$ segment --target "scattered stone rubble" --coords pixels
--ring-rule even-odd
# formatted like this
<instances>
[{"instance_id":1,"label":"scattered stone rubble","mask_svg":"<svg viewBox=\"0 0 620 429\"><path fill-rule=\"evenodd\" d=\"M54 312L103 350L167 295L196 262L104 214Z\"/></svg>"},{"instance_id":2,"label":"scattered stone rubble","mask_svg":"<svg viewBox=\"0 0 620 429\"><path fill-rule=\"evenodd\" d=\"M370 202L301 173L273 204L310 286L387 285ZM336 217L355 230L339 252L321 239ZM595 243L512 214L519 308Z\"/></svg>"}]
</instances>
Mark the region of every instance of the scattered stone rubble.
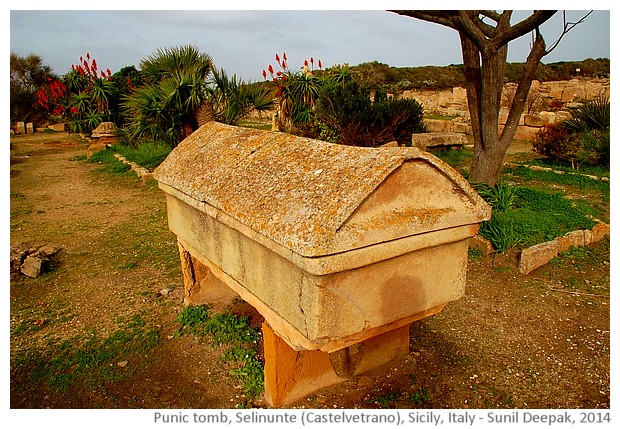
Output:
<instances>
[{"instance_id":1,"label":"scattered stone rubble","mask_svg":"<svg viewBox=\"0 0 620 429\"><path fill-rule=\"evenodd\" d=\"M10 256L10 265L11 275L22 274L33 279L46 270L53 257L57 254L60 249L54 246L46 245L35 247L31 246L27 243L20 243L11 247Z\"/></svg>"}]
</instances>

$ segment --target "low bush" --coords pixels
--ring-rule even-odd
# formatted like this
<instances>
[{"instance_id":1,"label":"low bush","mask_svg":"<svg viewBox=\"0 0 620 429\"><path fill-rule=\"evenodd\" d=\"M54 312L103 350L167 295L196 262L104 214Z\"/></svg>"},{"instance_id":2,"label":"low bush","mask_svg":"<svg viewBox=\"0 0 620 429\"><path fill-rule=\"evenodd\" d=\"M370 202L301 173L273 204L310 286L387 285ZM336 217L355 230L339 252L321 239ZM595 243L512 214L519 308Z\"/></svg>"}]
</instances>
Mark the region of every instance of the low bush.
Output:
<instances>
[{"instance_id":1,"label":"low bush","mask_svg":"<svg viewBox=\"0 0 620 429\"><path fill-rule=\"evenodd\" d=\"M578 107L571 109L572 118L563 122L551 124L543 128L537 135L533 144L534 151L555 161L570 162L573 168L578 168L582 165L597 165L609 168L610 160L610 101L605 98L597 98Z\"/></svg>"},{"instance_id":2,"label":"low bush","mask_svg":"<svg viewBox=\"0 0 620 429\"><path fill-rule=\"evenodd\" d=\"M423 108L417 101L410 99L388 99L386 92L378 90L372 94L371 87L352 80L344 85L334 84L326 86L320 93L316 107L315 114L318 121L325 125L337 135L337 143L356 146L377 146L395 140L402 144L410 144L412 133L427 132L423 119Z\"/></svg>"}]
</instances>

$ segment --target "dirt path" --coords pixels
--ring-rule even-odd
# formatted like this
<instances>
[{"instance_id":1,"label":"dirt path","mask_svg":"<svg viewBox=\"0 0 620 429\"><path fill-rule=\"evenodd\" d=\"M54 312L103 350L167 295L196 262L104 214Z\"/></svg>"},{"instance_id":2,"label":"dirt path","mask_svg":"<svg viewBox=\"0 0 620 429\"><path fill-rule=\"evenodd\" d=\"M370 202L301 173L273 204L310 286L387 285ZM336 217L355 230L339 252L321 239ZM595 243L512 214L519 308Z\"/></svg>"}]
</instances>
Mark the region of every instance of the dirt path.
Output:
<instances>
[{"instance_id":1,"label":"dirt path","mask_svg":"<svg viewBox=\"0 0 620 429\"><path fill-rule=\"evenodd\" d=\"M93 337L105 338L138 316L157 331L162 341L145 356L132 356L124 370L131 376L83 395L74 395L82 386L78 383L58 393L43 385L19 386L20 368L13 366L11 405L18 408L42 407L65 408L140 408L229 407L236 394L233 385L218 378L226 375L225 369L217 366L218 351L191 338L174 338L176 326L174 320L182 308L183 287L175 238L167 229L164 197L154 183L144 185L132 175L115 175L97 171L100 166L83 161L86 145L77 141L67 144L65 137L41 141L15 140L11 168L11 245L26 241L34 246L51 245L62 248L53 262L52 271L36 279L17 277L11 286L11 331L25 333L11 336L12 353L39 347L44 350L50 342L57 343L67 339L78 345ZM202 379L209 376L214 385L203 388ZM203 362L216 369L204 371L200 368ZM212 389L226 398L213 398ZM34 329L35 323L43 323L42 329ZM165 297L159 292L165 289L170 291Z\"/></svg>"},{"instance_id":2,"label":"dirt path","mask_svg":"<svg viewBox=\"0 0 620 429\"><path fill-rule=\"evenodd\" d=\"M232 408L239 405L265 406L261 397L248 404L244 399L239 382L229 375L227 365L219 360L222 350L192 336L175 336L178 325L175 320L182 308L182 283L175 237L167 231L164 197L153 183L143 184L132 175L118 175L98 171L98 166L78 158L86 152L86 145L63 135L42 136L32 141L23 137L12 139L11 164L11 243L28 242L34 245L50 244L62 248L50 272L34 280L21 276L11 280L11 408ZM609 244L604 243L593 249L572 254L523 277L502 258L484 257L471 260L466 295L436 316L411 325L411 355L389 365L318 393L297 405L315 408L376 408L380 407L439 408L608 408L610 404L609 355L610 351ZM48 371L64 340L73 347L87 344L94 338L109 338L130 328L141 334L153 334L158 340L147 346L124 350L114 356L107 371L89 375L89 385L77 379L59 388L37 381L36 371ZM70 381L75 363L62 374Z\"/></svg>"}]
</instances>

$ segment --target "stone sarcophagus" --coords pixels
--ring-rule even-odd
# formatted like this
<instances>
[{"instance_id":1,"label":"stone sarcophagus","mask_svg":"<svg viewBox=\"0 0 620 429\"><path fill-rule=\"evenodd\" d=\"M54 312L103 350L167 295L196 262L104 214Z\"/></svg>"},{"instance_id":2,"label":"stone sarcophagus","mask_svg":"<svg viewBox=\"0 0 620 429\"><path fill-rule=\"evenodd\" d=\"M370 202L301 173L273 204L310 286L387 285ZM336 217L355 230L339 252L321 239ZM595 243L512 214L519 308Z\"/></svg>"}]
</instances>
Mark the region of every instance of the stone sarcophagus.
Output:
<instances>
[{"instance_id":1,"label":"stone sarcophagus","mask_svg":"<svg viewBox=\"0 0 620 429\"><path fill-rule=\"evenodd\" d=\"M271 386L281 375L277 362L270 362L267 347L284 345L293 353L322 353L318 360L330 361L336 379L373 365L361 358L361 344L384 341L401 351L408 347L408 324L433 314L464 294L467 260L468 239L476 234L480 223L490 217L490 208L459 174L439 159L415 148L362 148L337 145L280 133L233 127L209 122L183 141L155 171L155 176L166 195L169 227L177 235L184 268L186 303L205 303L230 296L233 291L253 306L265 317L266 397L276 407L313 390L313 386L281 392Z\"/></svg>"}]
</instances>

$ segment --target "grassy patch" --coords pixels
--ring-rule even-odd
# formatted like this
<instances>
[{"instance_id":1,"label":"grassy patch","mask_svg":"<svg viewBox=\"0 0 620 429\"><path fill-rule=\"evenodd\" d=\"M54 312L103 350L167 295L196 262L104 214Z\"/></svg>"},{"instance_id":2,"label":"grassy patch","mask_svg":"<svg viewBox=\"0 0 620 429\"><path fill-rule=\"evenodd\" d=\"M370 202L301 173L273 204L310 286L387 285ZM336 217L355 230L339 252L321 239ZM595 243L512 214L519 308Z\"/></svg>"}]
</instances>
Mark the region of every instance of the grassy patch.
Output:
<instances>
[{"instance_id":1,"label":"grassy patch","mask_svg":"<svg viewBox=\"0 0 620 429\"><path fill-rule=\"evenodd\" d=\"M376 405L382 408L392 408L396 401L400 399L403 393L399 391L389 391L374 397L367 400L367 403L371 405Z\"/></svg>"},{"instance_id":2,"label":"grassy patch","mask_svg":"<svg viewBox=\"0 0 620 429\"><path fill-rule=\"evenodd\" d=\"M238 126L243 127L249 128L269 131L272 129L272 125L270 120L252 120L247 119L239 121Z\"/></svg>"},{"instance_id":3,"label":"grassy patch","mask_svg":"<svg viewBox=\"0 0 620 429\"><path fill-rule=\"evenodd\" d=\"M260 331L250 326L248 317L235 315L230 313L218 314L211 318L207 306L189 306L184 308L177 318L179 325L178 336L187 333L199 336L209 336L216 345L227 345L228 349L221 356L222 361L232 364L233 368L228 373L242 382L246 396L251 400L262 392L264 388L263 363L258 357L257 345L261 337Z\"/></svg>"},{"instance_id":4,"label":"grassy patch","mask_svg":"<svg viewBox=\"0 0 620 429\"><path fill-rule=\"evenodd\" d=\"M474 247L470 247L468 250L468 257L471 262L476 262L480 260L484 256L482 250L479 249Z\"/></svg>"},{"instance_id":5,"label":"grassy patch","mask_svg":"<svg viewBox=\"0 0 620 429\"><path fill-rule=\"evenodd\" d=\"M108 149L94 153L86 162L93 163L97 163L101 164L100 171L111 173L128 173L130 167L117 159L114 155L114 151L109 148Z\"/></svg>"},{"instance_id":6,"label":"grassy patch","mask_svg":"<svg viewBox=\"0 0 620 429\"><path fill-rule=\"evenodd\" d=\"M168 155L172 150L170 146L164 144L152 143L144 143L136 147L124 145L115 145L114 149L120 154L128 160L135 162L141 166L149 169L153 169L163 162Z\"/></svg>"},{"instance_id":7,"label":"grassy patch","mask_svg":"<svg viewBox=\"0 0 620 429\"><path fill-rule=\"evenodd\" d=\"M138 218L133 216L111 227L101 238L101 243L104 249L119 249L114 252L109 252L106 257L110 264L122 269L127 270L149 266L166 273L178 273L180 269L178 249L176 242L176 236L168 230L166 213L165 208L158 205L148 205L142 208L143 212Z\"/></svg>"},{"instance_id":8,"label":"grassy patch","mask_svg":"<svg viewBox=\"0 0 620 429\"><path fill-rule=\"evenodd\" d=\"M592 274L592 270L588 267L597 266L605 266L609 267L610 259L610 239L607 237L595 245L578 247L573 247L554 258L550 262L547 266L545 275L550 280L554 281L557 289L568 292L575 292L590 295L608 296L610 292L610 284L607 277L600 278ZM568 266L572 267L574 274L567 278L563 269Z\"/></svg>"},{"instance_id":9,"label":"grassy patch","mask_svg":"<svg viewBox=\"0 0 620 429\"><path fill-rule=\"evenodd\" d=\"M430 402L431 397L429 389L423 386L418 389L414 391L409 393L408 397L408 401L413 404L417 406L423 406Z\"/></svg>"},{"instance_id":10,"label":"grassy patch","mask_svg":"<svg viewBox=\"0 0 620 429\"><path fill-rule=\"evenodd\" d=\"M140 314L136 314L119 329L107 337L101 338L94 334L85 340L78 338L66 340L58 344L51 343L46 350L36 349L28 349L13 353L11 357L11 367L19 371L21 388L36 388L43 384L55 391L64 390L79 384L94 390L108 383L125 379L137 365L121 368L115 364L122 360L131 360L133 356L137 362L160 342L159 330L155 327L147 324Z\"/></svg>"},{"instance_id":11,"label":"grassy patch","mask_svg":"<svg viewBox=\"0 0 620 429\"><path fill-rule=\"evenodd\" d=\"M590 211L584 204L567 199L563 192L552 192L526 187L516 187L510 197L510 204L505 204L504 210L500 209L494 210L492 219L481 225L480 234L492 243L497 251L503 252L514 246L521 245L526 247L551 240L573 230L586 229L591 229L595 222L588 217ZM493 198L482 193L493 204Z\"/></svg>"},{"instance_id":12,"label":"grassy patch","mask_svg":"<svg viewBox=\"0 0 620 429\"><path fill-rule=\"evenodd\" d=\"M550 183L560 185L565 185L573 187L580 190L594 190L599 191L609 196L610 183L608 181L596 180L581 174L559 174L552 171L545 171L533 170L522 166L503 169L503 174L519 178L523 181L535 183Z\"/></svg>"},{"instance_id":13,"label":"grassy patch","mask_svg":"<svg viewBox=\"0 0 620 429\"><path fill-rule=\"evenodd\" d=\"M431 151L431 153L441 159L452 167L456 170L466 178L468 177L469 171L472 161L473 156L473 152L469 150L462 150L443 150Z\"/></svg>"},{"instance_id":14,"label":"grassy patch","mask_svg":"<svg viewBox=\"0 0 620 429\"><path fill-rule=\"evenodd\" d=\"M593 175L599 177L609 177L610 173L609 169L599 166L582 165L578 170L572 168L570 162L562 163L558 161L554 161L548 158L536 158L527 162L528 165L534 165L549 168L558 171L562 171L565 173L574 173L577 175Z\"/></svg>"}]
</instances>

